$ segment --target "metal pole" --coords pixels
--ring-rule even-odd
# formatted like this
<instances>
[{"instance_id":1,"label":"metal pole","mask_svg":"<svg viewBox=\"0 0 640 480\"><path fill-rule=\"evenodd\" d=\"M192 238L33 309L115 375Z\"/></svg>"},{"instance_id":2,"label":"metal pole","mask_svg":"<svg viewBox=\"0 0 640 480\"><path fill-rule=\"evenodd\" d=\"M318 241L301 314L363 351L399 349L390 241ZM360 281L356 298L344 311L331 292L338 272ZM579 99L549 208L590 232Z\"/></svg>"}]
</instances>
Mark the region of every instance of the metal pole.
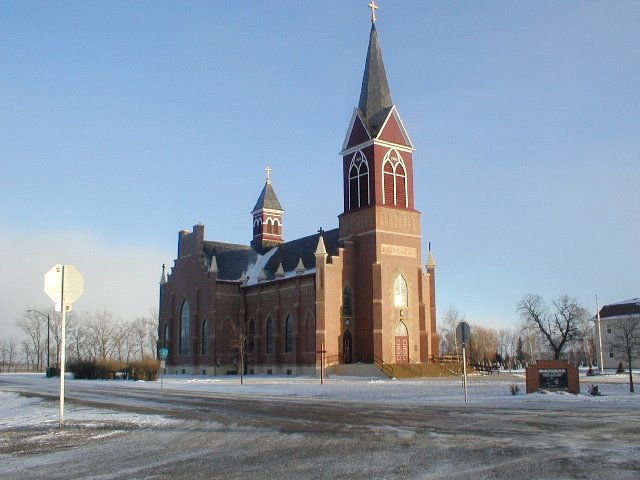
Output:
<instances>
[{"instance_id":1,"label":"metal pole","mask_svg":"<svg viewBox=\"0 0 640 480\"><path fill-rule=\"evenodd\" d=\"M48 313L47 318L47 376L49 375L50 369L50 316Z\"/></svg>"},{"instance_id":2,"label":"metal pole","mask_svg":"<svg viewBox=\"0 0 640 480\"><path fill-rule=\"evenodd\" d=\"M323 374L324 370L324 355L325 353L324 344L325 343L321 342L321 384L323 384L324 376Z\"/></svg>"},{"instance_id":3,"label":"metal pole","mask_svg":"<svg viewBox=\"0 0 640 480\"><path fill-rule=\"evenodd\" d=\"M463 378L464 392L464 396L465 404L467 401L467 379L466 358L466 350L465 345L464 343L462 348L463 356Z\"/></svg>"},{"instance_id":4,"label":"metal pole","mask_svg":"<svg viewBox=\"0 0 640 480\"><path fill-rule=\"evenodd\" d=\"M599 338L600 360L600 374L604 376L604 361L602 339L602 326L601 319L599 311L598 298L596 293L596 306L597 314L598 332Z\"/></svg>"},{"instance_id":5,"label":"metal pole","mask_svg":"<svg viewBox=\"0 0 640 480\"><path fill-rule=\"evenodd\" d=\"M66 307L65 302L65 265L62 265L61 297L60 307L61 309L61 339L60 366L59 364L60 372L60 404L59 427L62 430L64 421L64 386L65 364L65 340L66 320L65 311Z\"/></svg>"}]
</instances>

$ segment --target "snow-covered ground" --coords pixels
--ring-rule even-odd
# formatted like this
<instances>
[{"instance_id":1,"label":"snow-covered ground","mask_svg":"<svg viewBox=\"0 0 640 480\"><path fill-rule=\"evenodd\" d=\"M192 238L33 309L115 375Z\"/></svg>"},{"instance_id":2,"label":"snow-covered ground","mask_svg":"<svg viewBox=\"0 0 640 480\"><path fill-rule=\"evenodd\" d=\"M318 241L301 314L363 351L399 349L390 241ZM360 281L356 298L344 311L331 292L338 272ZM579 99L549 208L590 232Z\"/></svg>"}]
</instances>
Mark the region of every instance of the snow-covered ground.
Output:
<instances>
[{"instance_id":1,"label":"snow-covered ground","mask_svg":"<svg viewBox=\"0 0 640 480\"><path fill-rule=\"evenodd\" d=\"M527 478L640 478L640 436L639 421L640 393L630 394L627 375L581 376L581 394L551 393L524 394L524 371L494 375L471 375L468 381L468 401L465 405L461 380L448 378L405 380L332 376L321 386L318 378L262 375L246 376L242 386L237 376L213 377L186 375L167 375L159 382L65 380L71 400L65 406L65 430L58 429L57 379L46 379L40 374L0 374L0 477L16 479L89 478L309 478ZM602 395L595 397L586 392L591 383L599 386ZM510 385L519 385L520 394L511 396Z\"/></svg>"},{"instance_id":2,"label":"snow-covered ground","mask_svg":"<svg viewBox=\"0 0 640 480\"><path fill-rule=\"evenodd\" d=\"M25 397L15 393L0 390L0 432L12 429L25 429L29 428L44 429L55 428L59 426L59 404L39 397ZM65 408L64 413L65 420L77 427L95 429L117 425L126 425L138 427L151 427L170 423L170 420L158 415L147 415L104 408L94 408L68 403ZM2 447L2 437L0 437L0 450ZM96 435L100 435L99 431Z\"/></svg>"},{"instance_id":3,"label":"snow-covered ground","mask_svg":"<svg viewBox=\"0 0 640 480\"><path fill-rule=\"evenodd\" d=\"M116 390L143 389L158 390L162 389L189 392L203 392L276 398L318 399L379 404L432 405L465 404L463 385L460 378L446 378L403 380L338 376L327 378L322 386L317 378L267 375L246 375L241 386L238 376L215 377L192 375L165 375L163 379L154 382L130 381L98 381L76 380L69 376L65 380L69 389L75 384L92 384ZM500 406L524 409L529 408L543 408L571 404L577 407L615 409L615 404L623 404L640 408L640 393L629 393L628 374L611 374L588 377L582 374L580 379L581 395L575 395L559 392L525 394L524 371L489 375L469 375L467 383L467 403L471 406ZM56 423L59 411L40 399L22 397L3 391L0 384L0 429L19 426ZM68 406L64 417L69 420L81 421L91 418L104 418L140 425L152 424L158 420L151 416L127 414L104 409L98 410L86 407ZM5 374L28 381L42 382L42 374ZM588 391L591 385L598 385L601 396L591 396ZM54 391L58 384L57 379L46 379L47 383ZM514 383L520 390L517 395L511 395L510 388ZM640 390L640 375L634 375L634 382L639 383L636 389Z\"/></svg>"},{"instance_id":4,"label":"snow-covered ground","mask_svg":"<svg viewBox=\"0 0 640 480\"><path fill-rule=\"evenodd\" d=\"M465 404L464 393L461 380L456 378L447 378L404 380L335 376L328 378L322 386L317 378L261 375L244 377L244 384L240 385L238 376L218 377L171 375L164 377L163 384L165 389L275 397L319 399L385 404L389 403L410 405L449 404ZM628 375L611 375L588 377L581 377L581 394L551 393L525 394L525 376L523 372L514 374L488 375L469 375L467 385L467 403L474 405L508 406L522 408L540 408L555 403L573 403L585 406L600 404L630 403L640 407L640 394L629 394ZM598 385L601 396L591 396L587 389L592 385ZM140 384L135 388L159 388L159 382L152 382L144 385ZM520 390L518 395L511 395L509 387L515 383ZM130 382L122 382L121 388L133 387Z\"/></svg>"}]
</instances>

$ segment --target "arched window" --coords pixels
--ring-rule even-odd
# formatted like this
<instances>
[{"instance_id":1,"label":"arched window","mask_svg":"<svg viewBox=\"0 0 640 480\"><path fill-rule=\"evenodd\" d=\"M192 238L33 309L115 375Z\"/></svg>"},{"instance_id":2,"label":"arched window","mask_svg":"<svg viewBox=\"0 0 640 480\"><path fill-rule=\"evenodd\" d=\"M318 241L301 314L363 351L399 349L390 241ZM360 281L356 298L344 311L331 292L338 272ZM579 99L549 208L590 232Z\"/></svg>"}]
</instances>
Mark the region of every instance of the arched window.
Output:
<instances>
[{"instance_id":1,"label":"arched window","mask_svg":"<svg viewBox=\"0 0 640 480\"><path fill-rule=\"evenodd\" d=\"M350 168L349 175L349 209L353 209L359 207L359 192L358 173L358 169L353 163Z\"/></svg>"},{"instance_id":2,"label":"arched window","mask_svg":"<svg viewBox=\"0 0 640 480\"><path fill-rule=\"evenodd\" d=\"M294 350L294 324L295 320L292 315L288 315L286 319L285 328L286 336L286 340L285 353L292 353Z\"/></svg>"},{"instance_id":3,"label":"arched window","mask_svg":"<svg viewBox=\"0 0 640 480\"><path fill-rule=\"evenodd\" d=\"M209 355L209 331L208 322L206 318L205 318L202 324L201 333L201 355Z\"/></svg>"},{"instance_id":4,"label":"arched window","mask_svg":"<svg viewBox=\"0 0 640 480\"><path fill-rule=\"evenodd\" d=\"M189 346L190 340L190 310L189 305L186 299L185 299L182 304L180 320L180 336L179 349L180 355L188 355L190 352Z\"/></svg>"},{"instance_id":5,"label":"arched window","mask_svg":"<svg viewBox=\"0 0 640 480\"><path fill-rule=\"evenodd\" d=\"M408 307L408 296L407 283L402 275L398 275L395 280L394 285L394 307Z\"/></svg>"},{"instance_id":6,"label":"arched window","mask_svg":"<svg viewBox=\"0 0 640 480\"><path fill-rule=\"evenodd\" d=\"M273 233L277 235L281 235L282 233L281 229L281 225L278 219L274 219L273 224Z\"/></svg>"},{"instance_id":7,"label":"arched window","mask_svg":"<svg viewBox=\"0 0 640 480\"><path fill-rule=\"evenodd\" d=\"M400 321L396 328L395 335L398 336L408 336L408 330L404 322Z\"/></svg>"},{"instance_id":8,"label":"arched window","mask_svg":"<svg viewBox=\"0 0 640 480\"><path fill-rule=\"evenodd\" d=\"M353 155L349 170L349 208L352 209L365 206L370 204L369 179L369 169L367 161L364 155L360 150Z\"/></svg>"},{"instance_id":9,"label":"arched window","mask_svg":"<svg viewBox=\"0 0 640 480\"><path fill-rule=\"evenodd\" d=\"M343 291L343 297L342 312L343 316L351 316L352 314L352 297L351 290L347 287L345 287Z\"/></svg>"},{"instance_id":10,"label":"arched window","mask_svg":"<svg viewBox=\"0 0 640 480\"><path fill-rule=\"evenodd\" d=\"M163 343L163 348L167 348L167 346L169 338L169 324L167 323L164 328Z\"/></svg>"},{"instance_id":11,"label":"arched window","mask_svg":"<svg viewBox=\"0 0 640 480\"><path fill-rule=\"evenodd\" d=\"M406 184L406 174L405 169L402 163L398 163L396 166L395 175L395 204L399 206L407 207Z\"/></svg>"},{"instance_id":12,"label":"arched window","mask_svg":"<svg viewBox=\"0 0 640 480\"><path fill-rule=\"evenodd\" d=\"M255 323L253 319L250 319L248 326L247 335L247 353L253 353L255 349Z\"/></svg>"},{"instance_id":13,"label":"arched window","mask_svg":"<svg viewBox=\"0 0 640 480\"><path fill-rule=\"evenodd\" d=\"M392 205L406 207L408 206L406 193L407 187L406 170L402 158L396 150L390 150L385 156L383 163L383 204Z\"/></svg>"},{"instance_id":14,"label":"arched window","mask_svg":"<svg viewBox=\"0 0 640 480\"><path fill-rule=\"evenodd\" d=\"M266 328L266 353L269 354L273 353L273 321L271 317L267 317Z\"/></svg>"}]
</instances>

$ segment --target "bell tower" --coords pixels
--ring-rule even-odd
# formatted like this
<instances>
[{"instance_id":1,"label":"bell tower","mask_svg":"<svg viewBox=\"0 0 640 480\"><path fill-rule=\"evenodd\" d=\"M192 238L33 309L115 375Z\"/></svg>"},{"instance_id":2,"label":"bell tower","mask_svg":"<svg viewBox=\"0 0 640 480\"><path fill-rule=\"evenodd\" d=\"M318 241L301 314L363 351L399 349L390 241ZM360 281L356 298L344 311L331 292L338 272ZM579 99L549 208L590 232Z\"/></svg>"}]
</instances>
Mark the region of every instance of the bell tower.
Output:
<instances>
[{"instance_id":1,"label":"bell tower","mask_svg":"<svg viewBox=\"0 0 640 480\"><path fill-rule=\"evenodd\" d=\"M372 8L371 28L358 106L354 109L341 150L343 173L344 207L339 219L339 239L345 246L345 282L352 293L353 317L350 327L355 330L354 353L366 361L381 359L388 363L407 363L426 362L437 353L437 336L435 332L435 310L430 311L430 275L436 272L425 272L421 263L421 229L420 212L415 210L414 193L413 153L415 149L391 96L384 65L376 25L375 11L377 7L374 0L368 5Z\"/></svg>"},{"instance_id":2,"label":"bell tower","mask_svg":"<svg viewBox=\"0 0 640 480\"><path fill-rule=\"evenodd\" d=\"M413 170L413 145L403 124L398 111L391 98L375 23L372 23L366 61L358 107L354 111L342 148L344 188L344 214L375 205L414 211Z\"/></svg>"},{"instance_id":3,"label":"bell tower","mask_svg":"<svg viewBox=\"0 0 640 480\"><path fill-rule=\"evenodd\" d=\"M252 211L253 235L251 245L256 252L262 254L271 248L284 242L283 235L283 217L284 211L278 199L271 182L271 167L266 167L267 176L265 185Z\"/></svg>"}]
</instances>

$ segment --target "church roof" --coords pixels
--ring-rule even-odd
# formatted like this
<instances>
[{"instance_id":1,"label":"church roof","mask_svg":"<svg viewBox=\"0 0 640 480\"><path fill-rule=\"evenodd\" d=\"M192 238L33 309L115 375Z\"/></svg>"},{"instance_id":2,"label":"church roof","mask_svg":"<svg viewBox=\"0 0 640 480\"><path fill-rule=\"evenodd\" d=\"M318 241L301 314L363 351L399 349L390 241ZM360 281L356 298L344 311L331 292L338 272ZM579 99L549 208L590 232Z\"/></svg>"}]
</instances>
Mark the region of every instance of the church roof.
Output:
<instances>
[{"instance_id":1,"label":"church roof","mask_svg":"<svg viewBox=\"0 0 640 480\"><path fill-rule=\"evenodd\" d=\"M262 209L267 209L284 211L269 180L268 179L252 211L252 213Z\"/></svg>"},{"instance_id":2,"label":"church roof","mask_svg":"<svg viewBox=\"0 0 640 480\"><path fill-rule=\"evenodd\" d=\"M368 49L358 108L359 108L367 122L369 128L375 137L384 122L393 106L383 61L375 23L372 24Z\"/></svg>"},{"instance_id":3,"label":"church roof","mask_svg":"<svg viewBox=\"0 0 640 480\"><path fill-rule=\"evenodd\" d=\"M320 232L312 235L287 242L272 248L263 255L259 254L249 246L210 241L204 241L204 253L209 263L215 254L218 270L218 280L238 281L245 271L249 279L249 284L256 283L259 274L263 270L267 280L272 280L276 278L276 273L281 263L286 277L294 274L300 258L307 270L315 269L315 252L317 248ZM338 255L338 229L333 229L322 233L328 255Z\"/></svg>"}]
</instances>

